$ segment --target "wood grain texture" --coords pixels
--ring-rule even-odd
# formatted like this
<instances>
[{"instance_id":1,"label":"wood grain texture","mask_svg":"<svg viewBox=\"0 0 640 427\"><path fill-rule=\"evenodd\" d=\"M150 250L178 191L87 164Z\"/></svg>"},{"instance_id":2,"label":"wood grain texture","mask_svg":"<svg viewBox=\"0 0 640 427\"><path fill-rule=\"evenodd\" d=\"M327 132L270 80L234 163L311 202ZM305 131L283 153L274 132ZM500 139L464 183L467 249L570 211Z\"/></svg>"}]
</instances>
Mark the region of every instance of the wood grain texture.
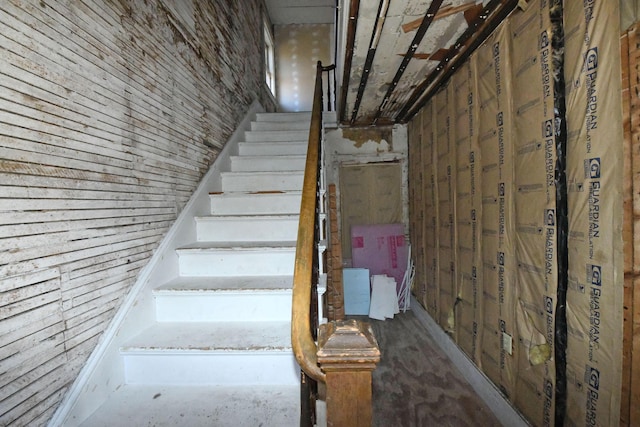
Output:
<instances>
[{"instance_id":1,"label":"wood grain texture","mask_svg":"<svg viewBox=\"0 0 640 427\"><path fill-rule=\"evenodd\" d=\"M263 5L261 1L238 2L205 2L166 0L80 1L76 2L8 0L0 3L2 59L0 66L0 306L0 425L44 425L104 332L143 267L250 106L257 99L268 110L276 108L263 80Z\"/></svg>"},{"instance_id":2,"label":"wood grain texture","mask_svg":"<svg viewBox=\"0 0 640 427\"><path fill-rule=\"evenodd\" d=\"M620 426L634 426L640 424L640 407L637 403L640 399L640 336L640 266L638 262L640 255L639 244L640 195L638 191L638 178L640 174L640 98L639 94L640 84L640 53L639 24L635 24L621 35L622 89L624 142L623 185L623 214L624 274L623 347Z\"/></svg>"},{"instance_id":3,"label":"wood grain texture","mask_svg":"<svg viewBox=\"0 0 640 427\"><path fill-rule=\"evenodd\" d=\"M328 285L327 292L328 320L343 320L345 315L344 306L344 289L342 277L343 272L342 269L343 261L342 256L341 241L339 232L338 211L335 183L328 186L328 198L329 204L328 219L330 228L329 237L330 248L327 265L328 265Z\"/></svg>"}]
</instances>

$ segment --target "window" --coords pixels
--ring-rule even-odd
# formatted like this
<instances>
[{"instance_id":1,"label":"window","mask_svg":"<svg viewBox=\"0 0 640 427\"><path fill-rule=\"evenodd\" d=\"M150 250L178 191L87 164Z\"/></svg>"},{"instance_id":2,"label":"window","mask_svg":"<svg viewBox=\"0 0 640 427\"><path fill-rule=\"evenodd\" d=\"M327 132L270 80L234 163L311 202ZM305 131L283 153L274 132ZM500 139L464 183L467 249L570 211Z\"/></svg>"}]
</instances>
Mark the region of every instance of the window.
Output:
<instances>
[{"instance_id":1,"label":"window","mask_svg":"<svg viewBox=\"0 0 640 427\"><path fill-rule=\"evenodd\" d=\"M276 96L276 86L275 63L274 40L268 20L265 19L264 26L265 50L265 76L267 85L271 91L274 96Z\"/></svg>"}]
</instances>

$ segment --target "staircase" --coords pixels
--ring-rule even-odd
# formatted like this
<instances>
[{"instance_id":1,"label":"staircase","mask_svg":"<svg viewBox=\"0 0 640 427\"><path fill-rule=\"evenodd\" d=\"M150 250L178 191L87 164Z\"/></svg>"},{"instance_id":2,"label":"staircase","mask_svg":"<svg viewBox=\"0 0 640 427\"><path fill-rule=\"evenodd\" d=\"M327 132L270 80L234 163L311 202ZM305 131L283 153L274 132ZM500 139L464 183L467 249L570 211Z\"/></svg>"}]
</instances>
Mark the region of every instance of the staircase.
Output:
<instances>
[{"instance_id":1,"label":"staircase","mask_svg":"<svg viewBox=\"0 0 640 427\"><path fill-rule=\"evenodd\" d=\"M302 183L310 117L308 113L265 114L260 112L238 146L237 155L230 157L230 170L220 173L221 191L210 195L210 215L194 218L197 238L193 243L177 248L179 276L154 288L155 323L120 347L120 356L124 366L125 384L82 424L86 426L141 425L170 426L292 426L298 424L300 407L299 370L292 353L290 335L291 291Z\"/></svg>"}]
</instances>

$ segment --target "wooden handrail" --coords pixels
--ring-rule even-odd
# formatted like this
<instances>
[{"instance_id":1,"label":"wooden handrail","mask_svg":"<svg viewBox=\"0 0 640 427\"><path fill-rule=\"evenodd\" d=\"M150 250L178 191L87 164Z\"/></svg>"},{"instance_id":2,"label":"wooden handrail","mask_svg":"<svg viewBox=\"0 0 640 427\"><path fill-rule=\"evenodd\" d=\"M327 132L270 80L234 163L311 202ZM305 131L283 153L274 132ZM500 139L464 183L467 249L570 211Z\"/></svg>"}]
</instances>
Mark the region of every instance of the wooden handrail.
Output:
<instances>
[{"instance_id":1,"label":"wooden handrail","mask_svg":"<svg viewBox=\"0 0 640 427\"><path fill-rule=\"evenodd\" d=\"M372 373L380 359L380 350L370 325L356 320L340 321L333 320L326 324L317 325L317 314L312 315L312 308L319 276L319 258L317 244L320 237L319 229L318 208L320 168L319 164L322 132L322 71L332 70L334 66L324 67L318 60L312 115L301 202L293 283L291 338L294 354L302 371L301 380L301 409L300 426L313 426L316 383L325 383L327 426L369 427L372 419ZM318 344L314 341L317 334Z\"/></svg>"},{"instance_id":2,"label":"wooden handrail","mask_svg":"<svg viewBox=\"0 0 640 427\"><path fill-rule=\"evenodd\" d=\"M318 367L317 346L313 337L310 306L311 302L314 266L316 216L319 163L319 155L322 127L322 65L318 61L317 68L312 114L302 193L293 282L291 337L293 350L297 361L302 370L310 377L321 383L326 383L326 374Z\"/></svg>"}]
</instances>

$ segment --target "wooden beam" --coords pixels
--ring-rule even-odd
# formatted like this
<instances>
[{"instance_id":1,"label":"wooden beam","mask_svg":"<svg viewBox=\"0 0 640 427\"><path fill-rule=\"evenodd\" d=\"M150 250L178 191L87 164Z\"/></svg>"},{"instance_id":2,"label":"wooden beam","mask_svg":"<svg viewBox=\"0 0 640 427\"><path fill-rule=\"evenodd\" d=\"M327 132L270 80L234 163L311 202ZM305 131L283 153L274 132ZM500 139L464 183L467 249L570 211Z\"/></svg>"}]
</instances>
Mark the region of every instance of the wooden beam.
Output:
<instances>
[{"instance_id":1,"label":"wooden beam","mask_svg":"<svg viewBox=\"0 0 640 427\"><path fill-rule=\"evenodd\" d=\"M351 125L355 122L368 80L369 73L371 72L373 62L377 49L377 45L380 39L388 10L389 4L390 3L383 0L379 4L377 16L368 50L360 80L354 106L351 113Z\"/></svg>"},{"instance_id":2,"label":"wooden beam","mask_svg":"<svg viewBox=\"0 0 640 427\"><path fill-rule=\"evenodd\" d=\"M397 122L406 123L422 108L435 93L438 87L450 77L460 64L464 62L470 55L508 15L517 5L517 0L491 0L485 7L474 23L459 37L450 50L447 57L443 59L433 72L431 72L423 82L415 88L411 96L396 117Z\"/></svg>"},{"instance_id":3,"label":"wooden beam","mask_svg":"<svg viewBox=\"0 0 640 427\"><path fill-rule=\"evenodd\" d=\"M631 367L633 336L633 288L634 284L633 271L633 189L632 149L633 139L633 134L631 126L631 107L630 54L629 38L635 43L636 35L635 26L623 33L621 38L622 96L624 141L623 172L623 230L624 264L623 315L623 347L620 422L620 426L630 426Z\"/></svg>"},{"instance_id":4,"label":"wooden beam","mask_svg":"<svg viewBox=\"0 0 640 427\"><path fill-rule=\"evenodd\" d=\"M455 14L461 12L465 12L468 10L479 7L481 11L483 9L481 4L477 6L475 1L456 6L448 6L443 8L438 11L433 19L435 21ZM402 25L402 29L405 33L416 30L419 27L423 20L423 17L418 19Z\"/></svg>"},{"instance_id":5,"label":"wooden beam","mask_svg":"<svg viewBox=\"0 0 640 427\"><path fill-rule=\"evenodd\" d=\"M623 346L621 413L620 425L627 426L640 425L640 406L636 404L640 399L640 237L640 216L634 206L640 206L640 196L638 188L640 173L640 99L637 95L640 85L640 49L638 48L640 24L635 24L627 31L628 38L621 38L623 75L622 88L625 138L623 167L624 173L623 198L624 214L623 223L624 267L625 279L624 283Z\"/></svg>"},{"instance_id":6,"label":"wooden beam","mask_svg":"<svg viewBox=\"0 0 640 427\"><path fill-rule=\"evenodd\" d=\"M467 23L469 25L476 21L476 20L482 11L483 9L483 3L479 3L474 6L464 11L464 16Z\"/></svg>"},{"instance_id":7,"label":"wooden beam","mask_svg":"<svg viewBox=\"0 0 640 427\"><path fill-rule=\"evenodd\" d=\"M347 36L345 54L345 61L343 69L343 75L341 89L338 117L341 122L346 121L346 106L347 96L351 74L351 65L353 60L353 56L359 9L359 0L351 0L349 12L349 22L347 28Z\"/></svg>"},{"instance_id":8,"label":"wooden beam","mask_svg":"<svg viewBox=\"0 0 640 427\"><path fill-rule=\"evenodd\" d=\"M344 305L344 288L342 278L343 271L342 266L342 255L341 242L338 224L337 192L335 183L328 185L329 205L330 251L329 262L330 268L328 272L330 286L327 287L328 313L328 318L330 321L337 320L343 320L345 316Z\"/></svg>"},{"instance_id":9,"label":"wooden beam","mask_svg":"<svg viewBox=\"0 0 640 427\"><path fill-rule=\"evenodd\" d=\"M448 53L449 53L449 49L438 49L436 52L432 53L414 53L413 56L414 59L420 59L425 60L427 59L436 61L440 61L445 58ZM406 54L396 54L399 56L403 56Z\"/></svg>"},{"instance_id":10,"label":"wooden beam","mask_svg":"<svg viewBox=\"0 0 640 427\"><path fill-rule=\"evenodd\" d=\"M376 124L380 117L392 94L399 82L409 63L434 19L440 9L443 0L433 0L421 22L419 27L413 38L408 51L405 55L400 65L397 70L395 75L389 86L387 91L374 116L372 124Z\"/></svg>"}]
</instances>

